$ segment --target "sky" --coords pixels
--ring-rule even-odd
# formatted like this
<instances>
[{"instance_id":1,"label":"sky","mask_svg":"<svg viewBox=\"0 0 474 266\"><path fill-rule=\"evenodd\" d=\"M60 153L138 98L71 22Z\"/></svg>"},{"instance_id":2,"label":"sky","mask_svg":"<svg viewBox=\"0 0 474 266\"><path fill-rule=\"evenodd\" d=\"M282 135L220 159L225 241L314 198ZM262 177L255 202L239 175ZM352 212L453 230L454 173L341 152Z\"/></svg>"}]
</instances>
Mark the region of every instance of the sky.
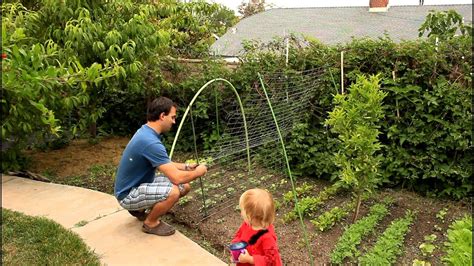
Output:
<instances>
[{"instance_id":1,"label":"sky","mask_svg":"<svg viewBox=\"0 0 474 266\"><path fill-rule=\"evenodd\" d=\"M368 6L370 0L303 0L266 0L265 2L268 4L272 4L274 8L286 8L307 7L340 6ZM472 4L471 0L424 0L424 5L432 5L455 4ZM233 10L237 13L238 6L242 3L242 0L206 0L209 2L213 2L222 4ZM389 0L389 6L404 5L418 5L420 0ZM249 1L245 0L247 2Z\"/></svg>"}]
</instances>

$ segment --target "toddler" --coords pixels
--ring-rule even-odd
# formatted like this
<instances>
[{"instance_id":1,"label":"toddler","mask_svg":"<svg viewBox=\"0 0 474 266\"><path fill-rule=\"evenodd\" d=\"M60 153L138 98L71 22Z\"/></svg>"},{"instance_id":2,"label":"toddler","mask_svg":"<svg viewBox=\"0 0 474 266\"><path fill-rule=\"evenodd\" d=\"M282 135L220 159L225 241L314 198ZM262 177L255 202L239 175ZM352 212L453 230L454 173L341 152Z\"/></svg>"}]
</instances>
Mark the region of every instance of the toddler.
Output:
<instances>
[{"instance_id":1,"label":"toddler","mask_svg":"<svg viewBox=\"0 0 474 266\"><path fill-rule=\"evenodd\" d=\"M261 189L256 188L245 191L241 196L239 202L243 222L235 235L232 243L243 241L247 243L246 249L239 257L237 264L239 266L249 265L264 266L269 265L278 266L282 265L277 243L277 238L275 233L273 224L275 217L275 208L272 196L268 191Z\"/></svg>"}]
</instances>

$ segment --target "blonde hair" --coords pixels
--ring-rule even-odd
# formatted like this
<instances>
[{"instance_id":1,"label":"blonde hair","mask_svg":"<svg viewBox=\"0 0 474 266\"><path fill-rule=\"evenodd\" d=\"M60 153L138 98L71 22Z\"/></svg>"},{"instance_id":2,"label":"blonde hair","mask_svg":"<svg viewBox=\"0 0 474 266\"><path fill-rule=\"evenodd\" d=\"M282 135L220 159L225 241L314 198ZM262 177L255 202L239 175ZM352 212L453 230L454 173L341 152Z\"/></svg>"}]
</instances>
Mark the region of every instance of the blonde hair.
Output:
<instances>
[{"instance_id":1,"label":"blonde hair","mask_svg":"<svg viewBox=\"0 0 474 266\"><path fill-rule=\"evenodd\" d=\"M254 226L260 226L266 228L270 226L274 222L275 216L275 207L272 195L267 191L263 189L256 188L245 191L240 197L239 204L240 208L244 211L245 217L250 224Z\"/></svg>"}]
</instances>

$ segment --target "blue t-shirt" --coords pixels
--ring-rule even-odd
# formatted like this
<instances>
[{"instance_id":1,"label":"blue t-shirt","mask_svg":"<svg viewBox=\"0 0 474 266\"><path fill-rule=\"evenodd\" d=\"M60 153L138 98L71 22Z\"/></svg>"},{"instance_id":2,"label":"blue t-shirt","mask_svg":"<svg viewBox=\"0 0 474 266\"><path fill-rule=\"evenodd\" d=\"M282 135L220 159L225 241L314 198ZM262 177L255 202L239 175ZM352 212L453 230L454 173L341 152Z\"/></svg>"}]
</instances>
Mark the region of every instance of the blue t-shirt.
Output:
<instances>
[{"instance_id":1,"label":"blue t-shirt","mask_svg":"<svg viewBox=\"0 0 474 266\"><path fill-rule=\"evenodd\" d=\"M117 199L121 200L127 196L132 188L137 187L143 183L151 183L155 176L156 167L171 162L164 146L161 141L161 136L154 130L145 124L136 132L124 150L117 172L116 176L114 193Z\"/></svg>"}]
</instances>

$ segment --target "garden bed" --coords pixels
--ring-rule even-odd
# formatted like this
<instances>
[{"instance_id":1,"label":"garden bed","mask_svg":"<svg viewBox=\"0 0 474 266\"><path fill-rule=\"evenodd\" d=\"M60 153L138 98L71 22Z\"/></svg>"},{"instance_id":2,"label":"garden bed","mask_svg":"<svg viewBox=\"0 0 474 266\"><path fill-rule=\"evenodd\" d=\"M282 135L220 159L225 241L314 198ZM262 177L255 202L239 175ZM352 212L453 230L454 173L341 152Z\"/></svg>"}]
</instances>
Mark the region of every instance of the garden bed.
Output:
<instances>
[{"instance_id":1,"label":"garden bed","mask_svg":"<svg viewBox=\"0 0 474 266\"><path fill-rule=\"evenodd\" d=\"M259 180L264 170L255 170L255 180L247 182L240 182L239 178L247 178L229 170L224 173L218 166L210 170L204 181L204 186L208 188L206 195L207 199L213 199L217 202L226 202L205 220L199 210L203 205L199 194L200 188L199 181L195 180L190 200L184 200L172 209L167 219L172 219L184 233L223 260L228 261L229 255L225 249L241 222L240 214L236 208L241 191L253 186L269 188L276 200L278 208L275 226L283 262L287 265L308 265L310 261L305 244L301 225L299 220L288 221L282 218L293 209L292 203L285 203L283 195L291 190L291 183L274 175L269 175L263 180ZM444 254L445 233L452 221L471 211L471 204L466 200L457 202L447 200L422 197L410 191L385 189L363 203L359 217L364 217L372 205L389 197L393 199L393 203L388 207L388 213L377 225L373 233L363 238L358 250L363 254L365 249L372 247L379 236L392 221L405 215L406 210L416 211L415 218L405 238L402 249L402 255L398 257L397 264L411 264L415 259L427 261L434 265L441 264L441 258ZM92 145L86 141L76 141L64 149L45 152L31 152L32 164L29 170L47 177L54 182L85 187L109 193L113 192L113 175L123 150L128 142L128 138L109 138ZM344 230L350 223L352 212L325 232L321 232L310 221L310 217L304 220L316 265L328 263L330 254ZM350 193L341 190L323 202L321 206L311 213L314 218L334 207L350 201ZM317 197L330 183L321 180L301 178L296 181L296 187L301 187L305 182L313 187L308 192L310 197ZM424 236L436 234L435 248L431 255L424 256L419 247L424 241ZM230 176L236 177L234 185L230 186Z\"/></svg>"}]
</instances>

